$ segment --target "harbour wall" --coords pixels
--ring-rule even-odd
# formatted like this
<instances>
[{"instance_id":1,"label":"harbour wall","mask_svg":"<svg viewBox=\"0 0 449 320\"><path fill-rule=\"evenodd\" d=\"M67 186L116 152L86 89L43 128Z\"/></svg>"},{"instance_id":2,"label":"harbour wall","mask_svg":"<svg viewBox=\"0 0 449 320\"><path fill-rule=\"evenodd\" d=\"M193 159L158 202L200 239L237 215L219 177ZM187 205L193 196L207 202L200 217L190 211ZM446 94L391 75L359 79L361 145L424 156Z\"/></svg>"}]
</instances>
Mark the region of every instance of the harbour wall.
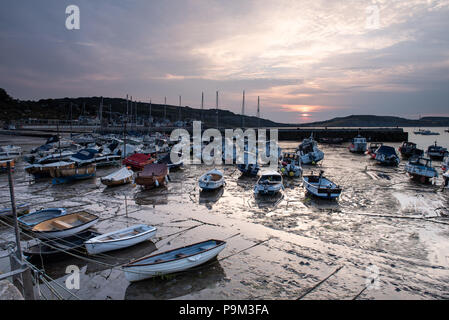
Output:
<instances>
[{"instance_id":1,"label":"harbour wall","mask_svg":"<svg viewBox=\"0 0 449 320\"><path fill-rule=\"evenodd\" d=\"M350 141L359 134L364 137L369 141L376 142L397 142L408 141L408 133L401 128L310 128L278 128L278 139L282 141L300 141L313 135L314 139L319 140L324 138L329 139L341 138L344 141ZM0 134L5 134L40 137L48 137L58 132L56 127L49 127L44 127L24 128L13 130L0 130ZM97 127L73 127L71 130L69 126L59 127L59 133L68 133L72 132L73 134L97 132L106 133L123 133L123 127L110 127L101 129ZM177 127L166 127L150 128L142 126L135 127L129 126L127 129L128 133L145 133L158 131L169 134ZM192 127L186 128L192 134ZM219 129L224 134L225 129Z\"/></svg>"}]
</instances>

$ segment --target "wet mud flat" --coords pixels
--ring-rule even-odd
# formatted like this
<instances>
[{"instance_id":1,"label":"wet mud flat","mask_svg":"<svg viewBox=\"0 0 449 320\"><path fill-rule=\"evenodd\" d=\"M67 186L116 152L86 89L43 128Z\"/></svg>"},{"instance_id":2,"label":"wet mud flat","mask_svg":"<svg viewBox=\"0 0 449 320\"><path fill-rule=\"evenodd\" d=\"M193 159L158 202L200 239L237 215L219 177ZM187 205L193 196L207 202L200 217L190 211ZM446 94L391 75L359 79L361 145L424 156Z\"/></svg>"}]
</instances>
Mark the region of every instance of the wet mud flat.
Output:
<instances>
[{"instance_id":1,"label":"wet mud flat","mask_svg":"<svg viewBox=\"0 0 449 320\"><path fill-rule=\"evenodd\" d=\"M77 265L81 272L80 289L69 291L83 299L298 299L449 299L449 223L448 214L449 190L441 191L441 177L436 181L436 185L424 185L411 181L404 171L405 160L396 168L380 167L366 156L348 153L347 144L337 145L319 145L325 153L325 159L317 166L304 166L304 174L324 170L325 175L343 187L343 193L338 201L317 200L305 193L300 179L288 178L284 179L285 189L282 195L269 198L254 198L253 189L256 178L241 177L235 166L219 166L225 173L226 186L217 192L199 192L198 178L210 168L203 165L187 165L182 169L170 174L171 180L166 187L152 190L143 190L133 184L108 189L99 182L101 178L117 168L98 169L96 178L63 185L52 185L50 181L32 182L23 169L26 164L19 160L14 174L17 203L30 202L33 209L52 207L66 207L69 211L88 210L100 216L100 220L94 227L101 233L141 223L157 226L158 230L155 239L131 248L94 256L86 256L76 252L71 256L63 256L43 263L35 262L54 281L63 286L68 276L65 272L68 265ZM227 240L227 246L215 260L189 271L129 284L119 266L128 261L156 251L163 251L212 238ZM42 143L44 139L21 137L7 137L9 143L20 145L26 150ZM9 194L7 176L3 174L0 178L0 201L2 207L9 205ZM0 222L0 241L15 239L11 229ZM41 284L42 292L50 299L58 299ZM296 142L280 142L282 148L295 148ZM57 290L66 299L77 299L64 290ZM328 275L333 275L315 288ZM439 170L439 161L435 165Z\"/></svg>"}]
</instances>

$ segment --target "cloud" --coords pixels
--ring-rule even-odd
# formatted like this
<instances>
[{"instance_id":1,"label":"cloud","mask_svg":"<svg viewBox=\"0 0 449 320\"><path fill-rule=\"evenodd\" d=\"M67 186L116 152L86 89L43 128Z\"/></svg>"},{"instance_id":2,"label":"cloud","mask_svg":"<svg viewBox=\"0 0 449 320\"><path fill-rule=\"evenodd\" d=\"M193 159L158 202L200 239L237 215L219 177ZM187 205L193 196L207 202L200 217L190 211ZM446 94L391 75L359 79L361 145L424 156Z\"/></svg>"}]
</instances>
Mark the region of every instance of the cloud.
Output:
<instances>
[{"instance_id":1,"label":"cloud","mask_svg":"<svg viewBox=\"0 0 449 320\"><path fill-rule=\"evenodd\" d=\"M176 103L179 94L187 105L198 107L202 91L206 93L206 104L215 105L215 91L220 91L220 107L240 112L242 91L246 90L249 114L255 114L257 96L261 96L263 116L279 122L293 122L308 119L321 120L350 113L416 114L425 106L429 113L447 114L449 71L449 0L379 0L311 1L281 0L277 1L261 0L230 1L206 0L113 2L105 0L91 1L77 0L81 13L81 30L69 31L65 29L65 6L72 3L65 1L42 2L6 0L0 13L0 87L4 87L15 97L33 99L51 97L99 95L108 96L124 96L128 93L141 100L163 101L164 96ZM378 7L379 28L367 28L367 22L373 5ZM301 106L315 106L311 112L301 111Z\"/></svg>"}]
</instances>

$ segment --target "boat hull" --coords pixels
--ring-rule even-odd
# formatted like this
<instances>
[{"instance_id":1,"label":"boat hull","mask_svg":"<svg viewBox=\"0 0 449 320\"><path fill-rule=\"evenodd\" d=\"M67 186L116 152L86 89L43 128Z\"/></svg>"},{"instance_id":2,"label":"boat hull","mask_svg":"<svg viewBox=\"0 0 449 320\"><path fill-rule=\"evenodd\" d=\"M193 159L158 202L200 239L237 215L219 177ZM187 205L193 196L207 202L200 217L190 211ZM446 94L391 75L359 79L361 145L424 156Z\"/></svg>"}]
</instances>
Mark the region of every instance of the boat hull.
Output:
<instances>
[{"instance_id":1,"label":"boat hull","mask_svg":"<svg viewBox=\"0 0 449 320\"><path fill-rule=\"evenodd\" d=\"M89 254L93 255L106 252L123 249L140 243L148 240L154 237L157 231L157 228L152 228L147 231L139 234L135 236L124 239L120 239L107 241L96 241L96 237L84 243L86 249ZM113 234L117 234L121 230L100 236L102 238Z\"/></svg>"},{"instance_id":2,"label":"boat hull","mask_svg":"<svg viewBox=\"0 0 449 320\"><path fill-rule=\"evenodd\" d=\"M133 265L124 267L125 277L128 281L133 282L139 281L157 276L184 271L203 264L216 257L225 247L225 243L224 243L214 248L196 255L187 257L183 259L174 260L161 263L145 265Z\"/></svg>"}]
</instances>

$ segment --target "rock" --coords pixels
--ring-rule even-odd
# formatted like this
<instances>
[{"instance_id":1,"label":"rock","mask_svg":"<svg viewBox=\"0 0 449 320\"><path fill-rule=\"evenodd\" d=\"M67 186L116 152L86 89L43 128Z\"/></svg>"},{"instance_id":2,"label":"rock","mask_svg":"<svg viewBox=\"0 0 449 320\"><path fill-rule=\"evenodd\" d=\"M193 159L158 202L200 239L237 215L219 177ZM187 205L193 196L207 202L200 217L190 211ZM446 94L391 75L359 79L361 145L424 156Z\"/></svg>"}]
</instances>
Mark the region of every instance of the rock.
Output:
<instances>
[{"instance_id":1,"label":"rock","mask_svg":"<svg viewBox=\"0 0 449 320\"><path fill-rule=\"evenodd\" d=\"M20 292L10 281L6 280L1 280L0 283L0 300L24 300L24 298Z\"/></svg>"}]
</instances>

